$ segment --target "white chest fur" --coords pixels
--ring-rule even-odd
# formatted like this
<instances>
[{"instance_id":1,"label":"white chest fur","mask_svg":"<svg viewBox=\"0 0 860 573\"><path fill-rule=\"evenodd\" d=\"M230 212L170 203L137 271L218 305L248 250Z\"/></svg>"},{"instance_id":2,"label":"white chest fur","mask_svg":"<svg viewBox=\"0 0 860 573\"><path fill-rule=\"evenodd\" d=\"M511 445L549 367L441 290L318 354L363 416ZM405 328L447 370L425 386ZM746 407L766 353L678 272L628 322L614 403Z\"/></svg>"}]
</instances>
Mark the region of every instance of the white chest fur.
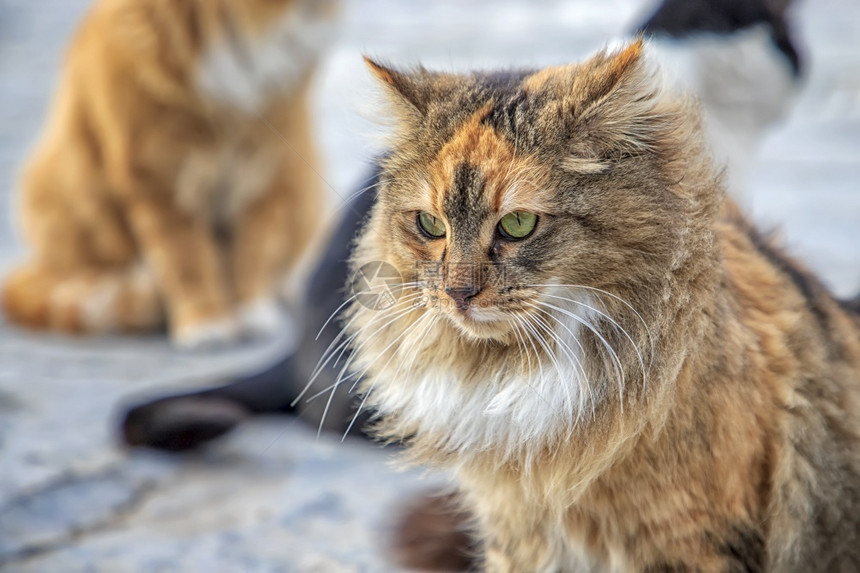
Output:
<instances>
[{"instance_id":1,"label":"white chest fur","mask_svg":"<svg viewBox=\"0 0 860 573\"><path fill-rule=\"evenodd\" d=\"M295 89L331 38L334 26L331 21L304 17L300 9L289 9L280 19L273 22L262 34L246 35L237 30L227 34L219 41L207 47L201 58L197 72L197 86L200 93L207 97L247 113L260 112L267 101L274 96Z\"/></svg>"},{"instance_id":2,"label":"white chest fur","mask_svg":"<svg viewBox=\"0 0 860 573\"><path fill-rule=\"evenodd\" d=\"M543 358L538 368L537 357L532 358L533 374L525 375L518 372L519 358L512 359L512 368L504 368L497 374L488 373L485 379L466 382L460 379L455 368L431 360L432 366L415 373L399 370L388 380L383 373L375 387L372 398L381 414L394 414L409 427L415 427L423 434L438 437L438 447L461 455L499 448L511 454L563 439L580 423L587 421L600 397L599 389L592 387L586 379L582 369L583 354L575 339L582 324L562 315L554 330L565 346L564 350L556 349L553 358ZM536 354L541 345L522 339L528 353ZM432 352L436 342L429 340L418 352Z\"/></svg>"}]
</instances>

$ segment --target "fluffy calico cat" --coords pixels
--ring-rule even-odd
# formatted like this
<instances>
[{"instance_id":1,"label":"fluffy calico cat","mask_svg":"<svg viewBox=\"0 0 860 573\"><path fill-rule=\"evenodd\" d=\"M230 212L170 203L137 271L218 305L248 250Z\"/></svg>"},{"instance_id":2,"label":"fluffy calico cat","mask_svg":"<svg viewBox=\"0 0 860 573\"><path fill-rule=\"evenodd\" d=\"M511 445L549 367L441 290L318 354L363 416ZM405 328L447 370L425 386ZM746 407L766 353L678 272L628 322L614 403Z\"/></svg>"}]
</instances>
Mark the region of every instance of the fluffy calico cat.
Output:
<instances>
[{"instance_id":1,"label":"fluffy calico cat","mask_svg":"<svg viewBox=\"0 0 860 573\"><path fill-rule=\"evenodd\" d=\"M541 70L455 75L424 70L400 71L368 62L390 96L397 127L391 154L383 159L377 201L353 255L354 271L381 260L403 276L402 292L388 307L352 300L344 328L353 349L350 361L382 438L405 443L408 460L451 470L467 510L475 517L484 570L495 572L576 571L860 571L860 317L747 223L728 198L702 139L699 115L687 99L668 90L636 42L617 52L599 54L582 64Z\"/></svg>"},{"instance_id":2,"label":"fluffy calico cat","mask_svg":"<svg viewBox=\"0 0 860 573\"><path fill-rule=\"evenodd\" d=\"M25 326L75 332L97 332L151 329L167 321L173 341L184 346L232 339L242 333L273 330L279 323L275 284L296 260L315 231L324 196L313 166L317 163L309 126L307 93L315 61L328 40L334 17L333 2L313 0L98 0L72 42L45 133L23 175L20 217L34 252L31 260L13 272L4 285L2 299L8 317Z\"/></svg>"}]
</instances>

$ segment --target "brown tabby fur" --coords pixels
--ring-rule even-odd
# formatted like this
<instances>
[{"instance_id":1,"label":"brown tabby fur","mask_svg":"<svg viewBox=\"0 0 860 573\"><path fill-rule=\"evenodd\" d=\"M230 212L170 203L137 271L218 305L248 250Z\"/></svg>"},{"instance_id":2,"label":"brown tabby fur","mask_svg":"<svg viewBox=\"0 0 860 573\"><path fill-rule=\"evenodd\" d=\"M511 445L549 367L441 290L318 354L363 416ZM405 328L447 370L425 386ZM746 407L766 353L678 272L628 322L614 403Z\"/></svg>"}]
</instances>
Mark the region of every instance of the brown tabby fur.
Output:
<instances>
[{"instance_id":1,"label":"brown tabby fur","mask_svg":"<svg viewBox=\"0 0 860 573\"><path fill-rule=\"evenodd\" d=\"M331 3L299 0L98 0L73 40L44 135L23 173L20 216L34 257L7 278L1 296L9 318L26 326L72 332L92 332L152 329L167 320L174 339L182 345L234 336L242 329L267 326L242 323L241 310L272 303L278 278L293 265L315 231L324 196L312 167L318 164L309 126L308 89L319 46L291 42L289 36L333 20ZM247 75L215 79L223 83L205 89L200 81L204 66L214 55L238 63L244 72L267 63L291 72L290 78L269 77L255 89ZM257 47L280 21L291 16L294 27L280 45L260 56ZM225 86L252 89L244 102L216 92Z\"/></svg>"},{"instance_id":2,"label":"brown tabby fur","mask_svg":"<svg viewBox=\"0 0 860 573\"><path fill-rule=\"evenodd\" d=\"M483 546L482 570L496 572L575 571L696 572L762 571L766 572L860 571L860 317L751 227L727 198L704 145L697 109L663 87L637 42L618 52L599 54L583 64L542 70L462 75L398 71L368 62L390 95L398 128L384 165L377 204L356 248L353 265L382 260L397 268L407 283L394 307L378 310L353 303L346 328L353 338L353 367L365 376L361 389L377 412L377 432L386 439L405 442L410 460L452 470L466 508L477 520L476 536ZM494 229L505 212L528 210L540 215L534 235L522 241L505 241ZM542 305L555 292L572 300L605 341L585 326L576 330L577 344L559 328L565 316ZM417 229L415 218L424 209L446 223L447 237L432 241ZM469 289L476 295L460 310L444 289ZM564 354L579 354L581 373ZM492 268L480 273L462 272L463 266Z\"/></svg>"}]
</instances>

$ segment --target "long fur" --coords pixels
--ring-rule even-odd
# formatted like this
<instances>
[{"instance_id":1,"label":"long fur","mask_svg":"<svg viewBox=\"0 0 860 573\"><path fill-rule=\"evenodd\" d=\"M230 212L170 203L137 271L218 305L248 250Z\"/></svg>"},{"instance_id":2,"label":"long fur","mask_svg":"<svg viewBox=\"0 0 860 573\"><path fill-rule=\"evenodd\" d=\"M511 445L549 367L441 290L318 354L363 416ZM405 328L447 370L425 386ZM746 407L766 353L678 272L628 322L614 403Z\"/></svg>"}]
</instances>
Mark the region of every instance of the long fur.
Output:
<instances>
[{"instance_id":1,"label":"long fur","mask_svg":"<svg viewBox=\"0 0 860 573\"><path fill-rule=\"evenodd\" d=\"M452 75L423 70L403 71L368 62L392 99L399 127L391 154L384 160L377 203L357 245L352 268L378 260L394 266L404 278L401 296L384 310L353 302L344 327L352 352L348 368L362 378L363 406L377 411L376 432L385 439L405 443L407 459L452 470L466 508L476 519L484 570L498 572L571 571L834 571L860 568L860 322L813 277L754 231L724 194L723 184L703 142L700 117L688 99L668 90L637 42L615 53L602 52L582 64L544 70ZM517 209L539 215L534 233L522 241L506 240L497 229L500 218ZM436 240L422 233L415 222L417 211L427 211L445 223L446 236ZM470 293L468 305L446 294L453 288Z\"/></svg>"}]
</instances>

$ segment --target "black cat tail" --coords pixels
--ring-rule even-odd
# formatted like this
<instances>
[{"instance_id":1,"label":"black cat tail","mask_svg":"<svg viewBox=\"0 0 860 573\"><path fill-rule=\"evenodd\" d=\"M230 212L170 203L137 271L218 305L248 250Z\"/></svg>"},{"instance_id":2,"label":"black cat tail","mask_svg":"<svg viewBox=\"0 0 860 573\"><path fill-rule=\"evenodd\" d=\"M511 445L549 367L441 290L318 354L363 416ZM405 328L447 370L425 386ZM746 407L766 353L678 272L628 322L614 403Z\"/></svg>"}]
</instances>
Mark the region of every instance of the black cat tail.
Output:
<instances>
[{"instance_id":1,"label":"black cat tail","mask_svg":"<svg viewBox=\"0 0 860 573\"><path fill-rule=\"evenodd\" d=\"M291 405L297 394L298 381L293 379L296 373L293 356L287 356L277 363L256 374L238 378L229 383L199 391L165 396L125 408L120 421L121 438L126 445L178 452L195 449L228 433L250 416L261 414L292 413L293 409Z\"/></svg>"}]
</instances>

